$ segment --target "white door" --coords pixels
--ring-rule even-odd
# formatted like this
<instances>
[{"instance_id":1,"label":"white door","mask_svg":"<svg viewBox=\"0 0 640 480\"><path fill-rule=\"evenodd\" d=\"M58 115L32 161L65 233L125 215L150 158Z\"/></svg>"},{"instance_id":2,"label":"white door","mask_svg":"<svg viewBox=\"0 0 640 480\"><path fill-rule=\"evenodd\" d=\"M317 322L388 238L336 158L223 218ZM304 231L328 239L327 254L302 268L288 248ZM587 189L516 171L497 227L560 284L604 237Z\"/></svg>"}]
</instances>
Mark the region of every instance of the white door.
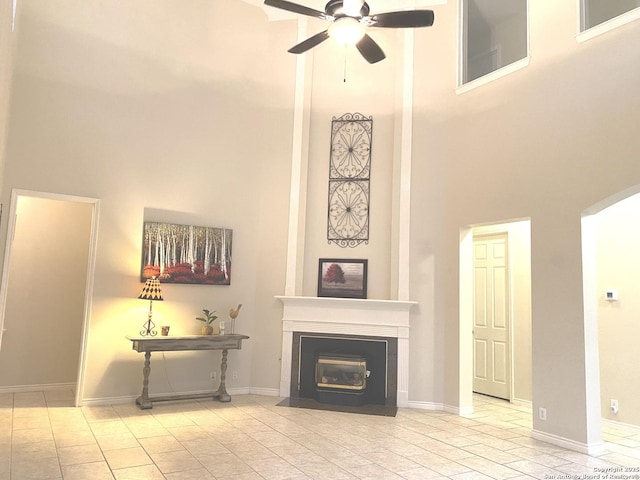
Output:
<instances>
[{"instance_id":1,"label":"white door","mask_svg":"<svg viewBox=\"0 0 640 480\"><path fill-rule=\"evenodd\" d=\"M509 333L510 318L509 297L509 280L507 250L507 234L474 237L474 377L473 388L475 392L510 400L510 356Z\"/></svg>"}]
</instances>

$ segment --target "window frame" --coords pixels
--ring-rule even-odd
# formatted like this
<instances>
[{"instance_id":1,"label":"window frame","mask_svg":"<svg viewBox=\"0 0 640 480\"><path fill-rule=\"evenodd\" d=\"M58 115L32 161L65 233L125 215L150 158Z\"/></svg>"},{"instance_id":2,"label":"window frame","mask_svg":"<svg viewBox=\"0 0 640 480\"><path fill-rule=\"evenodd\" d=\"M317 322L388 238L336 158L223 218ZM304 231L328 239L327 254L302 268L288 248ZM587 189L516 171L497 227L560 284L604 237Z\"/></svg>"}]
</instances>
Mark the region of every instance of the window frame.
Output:
<instances>
[{"instance_id":1,"label":"window frame","mask_svg":"<svg viewBox=\"0 0 640 480\"><path fill-rule=\"evenodd\" d=\"M456 94L462 94L479 87L511 74L528 66L530 62L530 0L525 0L526 20L526 53L525 57L465 83L464 79L467 68L468 61L466 47L465 35L468 28L468 17L465 6L465 0L458 0L457 4L458 10L458 19L457 52L458 56L456 78L457 83L456 88Z\"/></svg>"},{"instance_id":2,"label":"window frame","mask_svg":"<svg viewBox=\"0 0 640 480\"><path fill-rule=\"evenodd\" d=\"M606 21L588 28L586 28L587 20L587 15L586 0L577 0L578 8L578 32L576 36L577 41L580 43L599 36L637 20L640 19L640 6L612 18Z\"/></svg>"}]
</instances>

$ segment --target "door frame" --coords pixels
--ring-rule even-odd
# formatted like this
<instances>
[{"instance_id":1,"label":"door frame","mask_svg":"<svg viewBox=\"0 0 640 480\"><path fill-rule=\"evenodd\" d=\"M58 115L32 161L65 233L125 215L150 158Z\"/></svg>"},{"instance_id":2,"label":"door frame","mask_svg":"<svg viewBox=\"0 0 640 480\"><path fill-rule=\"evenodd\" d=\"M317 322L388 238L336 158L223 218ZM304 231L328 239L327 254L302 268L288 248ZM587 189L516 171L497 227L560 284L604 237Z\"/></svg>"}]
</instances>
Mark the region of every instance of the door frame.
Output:
<instances>
[{"instance_id":1,"label":"door frame","mask_svg":"<svg viewBox=\"0 0 640 480\"><path fill-rule=\"evenodd\" d=\"M93 198L51 193L17 189L13 189L11 196L4 261L0 286L0 349L2 340L9 281L9 268L16 225L16 210L19 197L28 197L80 203L87 203L92 205L92 214L91 229L89 237L89 250L87 262L87 272L84 299L83 317L81 327L81 341L74 403L76 407L81 406L84 390L88 334L92 303L97 245L100 200Z\"/></svg>"},{"instance_id":2,"label":"door frame","mask_svg":"<svg viewBox=\"0 0 640 480\"><path fill-rule=\"evenodd\" d=\"M531 218L525 217L505 220L499 223L470 225L460 228L459 268L459 336L458 340L459 354L458 370L459 374L458 385L458 402L457 412L462 413L473 413L473 334L473 303L474 299L473 284L473 237L483 234L507 234L508 243L509 269L511 273L509 278L510 312L510 403L523 403L515 395L515 371L514 364L516 356L514 350L515 343L514 338L514 288L513 243L511 239L509 225L524 221L531 223Z\"/></svg>"}]
</instances>

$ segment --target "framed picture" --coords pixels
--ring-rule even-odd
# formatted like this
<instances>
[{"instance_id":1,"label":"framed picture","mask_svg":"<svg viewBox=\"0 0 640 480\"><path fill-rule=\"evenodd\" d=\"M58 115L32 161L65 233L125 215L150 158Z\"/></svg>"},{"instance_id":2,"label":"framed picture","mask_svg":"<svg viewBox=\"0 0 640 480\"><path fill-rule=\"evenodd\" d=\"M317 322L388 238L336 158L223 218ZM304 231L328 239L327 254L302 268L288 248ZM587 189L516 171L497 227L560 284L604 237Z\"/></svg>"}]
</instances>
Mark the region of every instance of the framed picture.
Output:
<instances>
[{"instance_id":1,"label":"framed picture","mask_svg":"<svg viewBox=\"0 0 640 480\"><path fill-rule=\"evenodd\" d=\"M232 229L153 222L144 222L140 281L144 282L155 276L163 283L218 285L230 285L231 277Z\"/></svg>"},{"instance_id":2,"label":"framed picture","mask_svg":"<svg viewBox=\"0 0 640 480\"><path fill-rule=\"evenodd\" d=\"M318 278L318 297L327 297L358 298L363 299L367 298L367 269L368 261L365 259L319 259Z\"/></svg>"}]
</instances>

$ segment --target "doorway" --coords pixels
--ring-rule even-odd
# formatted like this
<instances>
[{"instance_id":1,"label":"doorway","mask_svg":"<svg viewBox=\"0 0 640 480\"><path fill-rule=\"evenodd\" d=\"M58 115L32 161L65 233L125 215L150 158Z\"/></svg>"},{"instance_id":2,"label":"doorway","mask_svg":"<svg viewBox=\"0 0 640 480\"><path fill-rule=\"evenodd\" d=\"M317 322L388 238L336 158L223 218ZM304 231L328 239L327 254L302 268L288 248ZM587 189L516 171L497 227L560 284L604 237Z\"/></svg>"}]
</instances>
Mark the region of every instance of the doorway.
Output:
<instances>
[{"instance_id":1,"label":"doorway","mask_svg":"<svg viewBox=\"0 0 640 480\"><path fill-rule=\"evenodd\" d=\"M41 390L72 387L75 392L76 405L80 404L84 379L85 348L91 296L96 242L98 200L88 198L18 190L12 192L2 283L0 290L0 327L2 331L0 342L0 387L20 391L36 388Z\"/></svg>"},{"instance_id":2,"label":"doorway","mask_svg":"<svg viewBox=\"0 0 640 480\"><path fill-rule=\"evenodd\" d=\"M594 410L592 418L600 420L610 436L622 425L640 427L640 410L637 399L640 391L640 374L632 365L637 365L640 355L636 346L640 329L637 320L640 309L640 303L637 293L637 282L640 254L637 247L640 236L640 223L637 216L640 200L639 186L610 197L595 205L584 214L582 220L583 248L583 278L584 284L586 344L588 367L593 381L600 388L591 390L590 404ZM597 432L598 422L594 420L591 428ZM599 399L595 391L599 389Z\"/></svg>"},{"instance_id":3,"label":"doorway","mask_svg":"<svg viewBox=\"0 0 640 480\"><path fill-rule=\"evenodd\" d=\"M529 219L521 219L499 224L477 226L461 229L460 246L460 369L460 399L461 411L473 411L473 391L486 392L477 383L474 377L485 377L491 374L488 366L476 365L476 357L487 358L487 362L496 363L500 373L498 382L504 384L502 392L490 391L489 395L505 398L512 403L530 405L532 400L531 275L531 223ZM497 246L496 251L504 260L493 259L505 263L505 275L501 277L499 296L505 298L500 313L506 337L498 347L501 360L497 362L492 362L488 350L482 352L480 342L476 342L474 322L474 317L479 316L476 312L476 257L475 247L488 242L504 242L504 246ZM487 315L486 310L480 315ZM500 362L507 362L503 366Z\"/></svg>"}]
</instances>

